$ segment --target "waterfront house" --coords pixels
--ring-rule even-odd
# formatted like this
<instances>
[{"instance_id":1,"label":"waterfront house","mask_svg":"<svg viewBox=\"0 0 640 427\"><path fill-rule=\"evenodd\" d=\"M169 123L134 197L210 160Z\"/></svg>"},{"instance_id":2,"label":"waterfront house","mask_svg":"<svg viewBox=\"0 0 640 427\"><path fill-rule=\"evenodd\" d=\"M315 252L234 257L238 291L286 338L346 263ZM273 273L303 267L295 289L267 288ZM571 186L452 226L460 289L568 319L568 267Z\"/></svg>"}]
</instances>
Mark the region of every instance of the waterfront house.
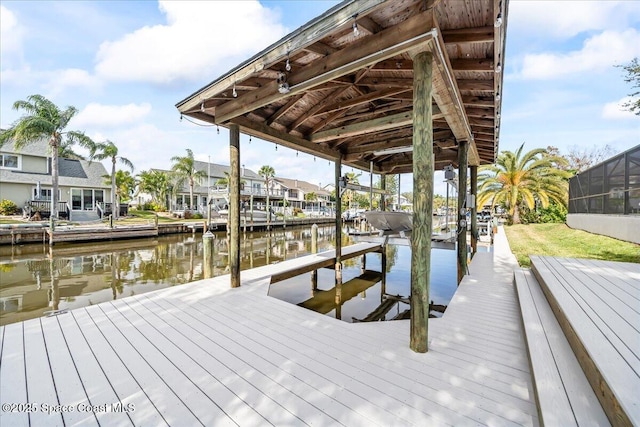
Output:
<instances>
[{"instance_id":1,"label":"waterfront house","mask_svg":"<svg viewBox=\"0 0 640 427\"><path fill-rule=\"evenodd\" d=\"M194 161L196 171L204 171L207 177L196 184L193 190L194 203L190 201L190 189L187 181L173 194L169 208L173 212L182 212L192 206L195 211L205 214L207 205L210 199L214 209L224 209L228 204L228 186L226 181L229 176L230 166L200 161ZM272 200L283 200L283 194L280 188L276 188L275 182L268 191L264 179L254 171L242 166L240 176L243 201L250 202L251 197L258 206L266 203L267 191ZM148 196L142 193L138 196L141 202L148 200ZM171 171L156 169L152 169L168 173Z\"/></svg>"},{"instance_id":2,"label":"waterfront house","mask_svg":"<svg viewBox=\"0 0 640 427\"><path fill-rule=\"evenodd\" d=\"M46 139L40 139L17 150L11 140L0 148L0 199L12 200L25 214L31 216L38 212L43 219L49 216L52 191L51 160L50 147ZM66 158L59 158L59 205L58 210L61 218L65 218L75 221L82 221L98 219L105 206L105 201L110 200L110 185L105 183L105 178L108 174L102 163Z\"/></svg>"},{"instance_id":3,"label":"waterfront house","mask_svg":"<svg viewBox=\"0 0 640 427\"><path fill-rule=\"evenodd\" d=\"M277 177L275 179L276 187L282 189L288 208L296 208L301 209L304 213L314 215L324 215L328 213L331 208L331 193L322 187L302 180ZM310 197L309 195L316 195Z\"/></svg>"}]
</instances>

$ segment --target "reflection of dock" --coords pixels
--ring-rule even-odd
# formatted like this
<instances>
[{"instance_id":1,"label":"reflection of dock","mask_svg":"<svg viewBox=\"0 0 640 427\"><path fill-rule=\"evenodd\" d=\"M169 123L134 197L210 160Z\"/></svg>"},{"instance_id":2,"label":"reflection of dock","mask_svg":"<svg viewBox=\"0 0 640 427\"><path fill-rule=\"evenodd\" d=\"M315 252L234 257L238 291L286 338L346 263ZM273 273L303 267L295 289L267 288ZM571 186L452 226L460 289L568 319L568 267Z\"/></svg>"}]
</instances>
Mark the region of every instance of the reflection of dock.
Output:
<instances>
[{"instance_id":1,"label":"reflection of dock","mask_svg":"<svg viewBox=\"0 0 640 427\"><path fill-rule=\"evenodd\" d=\"M382 273L367 270L361 275L342 284L340 296L341 297L337 298L335 287L328 290L319 290L315 292L313 297L297 305L323 314L326 314L336 309L337 306L343 304L382 280Z\"/></svg>"},{"instance_id":2,"label":"reflection of dock","mask_svg":"<svg viewBox=\"0 0 640 427\"><path fill-rule=\"evenodd\" d=\"M254 281L269 277L271 278L271 283L275 283L284 280L306 273L323 268L333 268L335 264L335 250L327 251L298 258L289 260L281 263L263 266L242 272L243 280L249 280ZM352 245L343 247L341 257L342 261L352 258L363 255L370 252L379 252L383 249L378 243L359 243Z\"/></svg>"}]
</instances>

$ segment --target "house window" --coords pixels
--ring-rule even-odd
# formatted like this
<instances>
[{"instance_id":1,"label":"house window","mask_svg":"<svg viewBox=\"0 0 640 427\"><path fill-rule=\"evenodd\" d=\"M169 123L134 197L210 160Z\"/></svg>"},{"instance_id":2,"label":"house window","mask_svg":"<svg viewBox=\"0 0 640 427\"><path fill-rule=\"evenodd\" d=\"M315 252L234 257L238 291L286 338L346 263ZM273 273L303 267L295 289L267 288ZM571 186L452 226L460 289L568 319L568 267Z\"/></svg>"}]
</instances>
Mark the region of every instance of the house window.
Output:
<instances>
[{"instance_id":1,"label":"house window","mask_svg":"<svg viewBox=\"0 0 640 427\"><path fill-rule=\"evenodd\" d=\"M33 200L51 200L51 188L48 188L40 187L40 194L38 194L38 187L34 187L32 191L31 192L32 197L33 195ZM58 190L58 200L61 200L62 192L61 190Z\"/></svg>"},{"instance_id":2,"label":"house window","mask_svg":"<svg viewBox=\"0 0 640 427\"><path fill-rule=\"evenodd\" d=\"M0 154L0 168L13 169L20 169L20 156L11 154Z\"/></svg>"}]
</instances>

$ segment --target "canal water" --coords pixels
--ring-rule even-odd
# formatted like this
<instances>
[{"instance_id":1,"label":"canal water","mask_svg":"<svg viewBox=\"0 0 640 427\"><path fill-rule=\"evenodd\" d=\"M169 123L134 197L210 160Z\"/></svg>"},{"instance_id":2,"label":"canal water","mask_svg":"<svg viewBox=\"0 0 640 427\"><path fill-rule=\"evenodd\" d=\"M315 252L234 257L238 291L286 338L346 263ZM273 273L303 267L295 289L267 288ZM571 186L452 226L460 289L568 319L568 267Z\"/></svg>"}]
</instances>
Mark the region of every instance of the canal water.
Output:
<instances>
[{"instance_id":1,"label":"canal water","mask_svg":"<svg viewBox=\"0 0 640 427\"><path fill-rule=\"evenodd\" d=\"M47 315L52 311L77 308L204 279L202 233L169 235L151 239L140 239L101 243L56 245L50 250L48 245L0 246L0 326ZM335 289L333 269L318 270L317 288L313 289L309 273L270 286L269 295L349 322L360 320L383 319L390 320L401 315L410 307L403 301L410 296L410 278L411 258L410 247L401 245L387 245L386 273L382 274L381 254L367 253L364 269L360 257L345 261L343 272L343 286ZM309 254L311 249L311 236L309 228L289 228L265 232L246 233L241 242L241 270L275 263ZM430 299L436 304L447 305L456 289L456 255L454 250L433 249ZM225 233L215 233L213 276L228 274L228 241ZM332 226L319 227L318 248L320 252L332 249L335 232ZM351 238L345 235L343 245L352 243Z\"/></svg>"}]
</instances>

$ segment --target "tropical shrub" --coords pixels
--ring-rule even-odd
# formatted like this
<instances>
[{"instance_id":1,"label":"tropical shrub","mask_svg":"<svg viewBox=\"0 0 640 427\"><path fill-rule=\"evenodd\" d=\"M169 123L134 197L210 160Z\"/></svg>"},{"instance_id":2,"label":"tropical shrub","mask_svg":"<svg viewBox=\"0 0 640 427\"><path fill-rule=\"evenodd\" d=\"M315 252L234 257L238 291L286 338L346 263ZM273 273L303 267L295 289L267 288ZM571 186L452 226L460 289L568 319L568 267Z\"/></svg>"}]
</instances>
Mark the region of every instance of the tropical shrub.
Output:
<instances>
[{"instance_id":1,"label":"tropical shrub","mask_svg":"<svg viewBox=\"0 0 640 427\"><path fill-rule=\"evenodd\" d=\"M0 201L0 215L12 215L16 214L19 210L16 204L12 201L7 199L4 199Z\"/></svg>"}]
</instances>

